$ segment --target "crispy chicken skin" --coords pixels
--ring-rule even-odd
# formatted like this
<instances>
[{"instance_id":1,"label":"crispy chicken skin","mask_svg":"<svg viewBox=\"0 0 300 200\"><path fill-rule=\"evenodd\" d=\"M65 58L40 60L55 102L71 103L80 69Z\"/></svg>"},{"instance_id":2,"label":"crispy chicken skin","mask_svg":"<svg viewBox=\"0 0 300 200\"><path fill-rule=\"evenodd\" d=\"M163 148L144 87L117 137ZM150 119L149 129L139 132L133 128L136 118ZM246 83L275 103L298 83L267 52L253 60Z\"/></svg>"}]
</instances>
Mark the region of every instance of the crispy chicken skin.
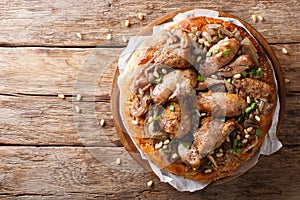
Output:
<instances>
[{"instance_id":1,"label":"crispy chicken skin","mask_svg":"<svg viewBox=\"0 0 300 200\"><path fill-rule=\"evenodd\" d=\"M178 132L178 130L180 123L180 119L181 111L180 106L178 103L172 102L166 106L161 115L161 119L159 122L159 124L163 131L176 136Z\"/></svg>"},{"instance_id":2,"label":"crispy chicken skin","mask_svg":"<svg viewBox=\"0 0 300 200\"><path fill-rule=\"evenodd\" d=\"M248 78L246 78L236 82L238 83L236 85L236 86L238 90L238 94L243 98L245 98L248 96L251 98L266 98L269 102L273 103L275 103L271 101L276 98L273 97L276 95L275 88L274 88L266 83L256 79Z\"/></svg>"},{"instance_id":3,"label":"crispy chicken skin","mask_svg":"<svg viewBox=\"0 0 300 200\"><path fill-rule=\"evenodd\" d=\"M201 163L201 158L205 157L206 155L216 148L218 148L224 141L226 136L230 134L235 128L235 122L234 120L230 120L224 123L217 119L212 120L212 119L213 118L209 117L203 120L202 119L201 127L198 131L194 133L194 141L192 147L188 150L182 156L182 160L188 165L194 169L200 168L199 167Z\"/></svg>"},{"instance_id":4,"label":"crispy chicken skin","mask_svg":"<svg viewBox=\"0 0 300 200\"><path fill-rule=\"evenodd\" d=\"M208 91L210 92L200 94L197 100L198 104L198 108L200 111L210 113L211 115L218 116L225 116L232 117L239 116L247 106L246 102L243 98L236 94L232 94L219 92L214 92Z\"/></svg>"},{"instance_id":5,"label":"crispy chicken skin","mask_svg":"<svg viewBox=\"0 0 300 200\"><path fill-rule=\"evenodd\" d=\"M182 81L188 79L188 85L185 86L187 87L191 87L196 86L197 82L197 75L194 70L189 68L190 69L180 70L175 70L169 73L164 76L161 83L157 84L154 88L151 96L153 100L156 104L163 104L166 102L176 89L176 83L185 81Z\"/></svg>"},{"instance_id":6,"label":"crispy chicken skin","mask_svg":"<svg viewBox=\"0 0 300 200\"><path fill-rule=\"evenodd\" d=\"M250 67L254 66L254 64L249 55L242 55L238 57L238 58L228 65L220 69L219 70L220 75L226 77L230 77L235 75L241 73Z\"/></svg>"},{"instance_id":7,"label":"crispy chicken skin","mask_svg":"<svg viewBox=\"0 0 300 200\"><path fill-rule=\"evenodd\" d=\"M237 53L239 48L240 48L240 43L237 39L233 38L230 39L226 38L222 40L221 40L210 48L209 51L211 54L211 56L207 56L205 61L201 66L200 64L199 73L204 76L208 76L216 72L220 68L226 65L234 58ZM217 52L219 53L214 53Z\"/></svg>"}]
</instances>

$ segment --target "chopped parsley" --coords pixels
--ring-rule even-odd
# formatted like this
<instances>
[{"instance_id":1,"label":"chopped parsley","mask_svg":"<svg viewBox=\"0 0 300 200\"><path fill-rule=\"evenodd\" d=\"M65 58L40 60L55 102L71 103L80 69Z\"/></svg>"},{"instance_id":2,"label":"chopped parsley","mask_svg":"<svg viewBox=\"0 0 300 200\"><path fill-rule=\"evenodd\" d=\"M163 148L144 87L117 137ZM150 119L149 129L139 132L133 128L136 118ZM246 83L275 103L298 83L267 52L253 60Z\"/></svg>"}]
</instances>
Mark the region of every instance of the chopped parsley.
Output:
<instances>
[{"instance_id":1,"label":"chopped parsley","mask_svg":"<svg viewBox=\"0 0 300 200\"><path fill-rule=\"evenodd\" d=\"M256 135L259 136L260 136L262 132L261 131L260 129L256 129Z\"/></svg>"},{"instance_id":2,"label":"chopped parsley","mask_svg":"<svg viewBox=\"0 0 300 200\"><path fill-rule=\"evenodd\" d=\"M248 113L252 111L252 107L250 106L245 109L245 113Z\"/></svg>"},{"instance_id":3,"label":"chopped parsley","mask_svg":"<svg viewBox=\"0 0 300 200\"><path fill-rule=\"evenodd\" d=\"M168 149L162 148L161 147L161 151L164 153L168 153L169 152Z\"/></svg>"},{"instance_id":4,"label":"chopped parsley","mask_svg":"<svg viewBox=\"0 0 300 200\"><path fill-rule=\"evenodd\" d=\"M162 116L158 115L153 119L156 121L161 119L161 117Z\"/></svg>"},{"instance_id":5,"label":"chopped parsley","mask_svg":"<svg viewBox=\"0 0 300 200\"><path fill-rule=\"evenodd\" d=\"M218 29L217 33L219 38L223 38L222 34L221 33L220 29Z\"/></svg>"},{"instance_id":6,"label":"chopped parsley","mask_svg":"<svg viewBox=\"0 0 300 200\"><path fill-rule=\"evenodd\" d=\"M220 51L218 49L214 49L214 53L216 54Z\"/></svg>"},{"instance_id":7,"label":"chopped parsley","mask_svg":"<svg viewBox=\"0 0 300 200\"><path fill-rule=\"evenodd\" d=\"M211 53L210 51L206 53L206 57L210 57L212 55L212 51Z\"/></svg>"},{"instance_id":8,"label":"chopped parsley","mask_svg":"<svg viewBox=\"0 0 300 200\"><path fill-rule=\"evenodd\" d=\"M228 55L230 53L230 49L227 49L223 51L224 55Z\"/></svg>"},{"instance_id":9,"label":"chopped parsley","mask_svg":"<svg viewBox=\"0 0 300 200\"><path fill-rule=\"evenodd\" d=\"M183 148L190 149L190 144L189 144L185 142L184 142L181 144L185 147Z\"/></svg>"},{"instance_id":10,"label":"chopped parsley","mask_svg":"<svg viewBox=\"0 0 300 200\"><path fill-rule=\"evenodd\" d=\"M244 71L242 73L243 78L244 76L245 78L248 74L248 72Z\"/></svg>"},{"instance_id":11,"label":"chopped parsley","mask_svg":"<svg viewBox=\"0 0 300 200\"><path fill-rule=\"evenodd\" d=\"M227 117L221 117L220 120L221 122L225 122L226 118Z\"/></svg>"},{"instance_id":12,"label":"chopped parsley","mask_svg":"<svg viewBox=\"0 0 300 200\"><path fill-rule=\"evenodd\" d=\"M257 72L257 73L261 78L263 75L263 73L262 68L258 68L256 72Z\"/></svg>"},{"instance_id":13,"label":"chopped parsley","mask_svg":"<svg viewBox=\"0 0 300 200\"><path fill-rule=\"evenodd\" d=\"M200 75L198 75L197 79L199 82L203 82L204 81L204 77Z\"/></svg>"},{"instance_id":14,"label":"chopped parsley","mask_svg":"<svg viewBox=\"0 0 300 200\"><path fill-rule=\"evenodd\" d=\"M157 84L161 82L163 77L161 74L159 77L154 80L154 83Z\"/></svg>"}]
</instances>

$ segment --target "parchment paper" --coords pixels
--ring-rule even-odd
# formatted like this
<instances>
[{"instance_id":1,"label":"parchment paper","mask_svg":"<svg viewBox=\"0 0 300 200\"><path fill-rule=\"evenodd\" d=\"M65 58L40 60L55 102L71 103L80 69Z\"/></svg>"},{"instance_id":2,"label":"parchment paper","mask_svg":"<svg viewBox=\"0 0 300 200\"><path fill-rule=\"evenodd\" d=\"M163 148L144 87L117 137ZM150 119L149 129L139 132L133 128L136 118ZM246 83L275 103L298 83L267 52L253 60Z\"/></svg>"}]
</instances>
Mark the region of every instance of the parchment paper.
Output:
<instances>
[{"instance_id":1,"label":"parchment paper","mask_svg":"<svg viewBox=\"0 0 300 200\"><path fill-rule=\"evenodd\" d=\"M277 96L277 104L275 112L273 118L272 125L268 133L265 138L259 151L249 160L241 165L232 175L242 174L254 166L257 162L260 154L265 155L269 155L279 150L282 146L276 135L276 129L278 121L280 106L278 95ZM150 161L147 158L143 152L138 146L128 130L127 130L132 140L136 146L140 153L142 158L148 161L154 173L159 177L160 181L169 183L171 185L175 188L180 191L188 191L192 192L198 190L200 190L210 184L188 179L163 171L157 167ZM243 27L252 35L244 26L242 23L235 19L230 18L218 17L220 15L217 11L206 10L200 9L196 9L184 13L180 13L173 18L173 22L166 23L159 26L153 28L153 34L154 34L168 27L173 24L182 20L186 18L191 18L201 16L216 18L233 23L239 26ZM135 36L130 38L128 45L122 53L119 58L118 67L119 67L120 75L118 81L118 85L122 85L122 75L126 68L127 64L135 50L150 36ZM274 79L277 87L277 82L273 68ZM120 113L122 113L121 108L120 109Z\"/></svg>"}]
</instances>

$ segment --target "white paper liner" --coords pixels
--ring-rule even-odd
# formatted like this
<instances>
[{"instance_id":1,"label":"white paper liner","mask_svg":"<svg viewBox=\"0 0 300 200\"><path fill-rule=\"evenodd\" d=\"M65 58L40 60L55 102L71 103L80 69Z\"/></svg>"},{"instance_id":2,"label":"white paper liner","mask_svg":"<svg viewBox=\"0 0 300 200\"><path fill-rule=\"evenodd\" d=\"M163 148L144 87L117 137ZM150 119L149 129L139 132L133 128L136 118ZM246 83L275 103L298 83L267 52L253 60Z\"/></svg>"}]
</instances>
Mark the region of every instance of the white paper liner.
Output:
<instances>
[{"instance_id":1,"label":"white paper liner","mask_svg":"<svg viewBox=\"0 0 300 200\"><path fill-rule=\"evenodd\" d=\"M252 168L257 162L260 154L265 155L269 155L279 150L282 146L276 135L276 130L278 122L279 116L280 104L277 91L277 101L277 105L273 116L272 125L261 146L260 150L250 159L246 162L241 165L232 175L236 175L244 172ZM141 155L142 159L147 160L151 168L155 174L159 177L160 181L169 183L171 185L175 188L180 191L188 191L193 192L204 188L211 183L205 183L184 178L170 173L162 170L157 167L150 161L136 143L134 139L126 127L125 127L131 138L138 150ZM250 35L252 35L244 26L242 23L235 19L230 18L218 17L219 13L216 11L201 9L196 9L183 13L179 13L173 18L173 22L166 23L159 26L153 27L153 34L154 34L186 18L191 18L195 17L202 16L220 19L230 22L242 27L247 30ZM122 83L122 74L126 68L127 64L135 50L150 36L135 36L130 38L128 45L122 53L119 58L118 66L120 73L118 80L119 87ZM277 90L277 81L275 75L274 69L272 68ZM121 112L121 108L120 106L120 114ZM273 64L269 61L271 65ZM120 93L120 97L122 96ZM121 116L123 118L122 113Z\"/></svg>"}]
</instances>

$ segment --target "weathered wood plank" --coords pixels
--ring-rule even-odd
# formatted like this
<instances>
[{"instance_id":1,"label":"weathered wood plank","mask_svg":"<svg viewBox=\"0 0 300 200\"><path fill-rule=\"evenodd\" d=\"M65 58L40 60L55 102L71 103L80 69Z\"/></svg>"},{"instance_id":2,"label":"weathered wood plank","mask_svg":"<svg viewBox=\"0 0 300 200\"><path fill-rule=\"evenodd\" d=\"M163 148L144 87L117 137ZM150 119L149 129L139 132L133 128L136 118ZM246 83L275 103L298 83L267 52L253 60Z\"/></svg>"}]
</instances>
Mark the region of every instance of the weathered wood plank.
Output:
<instances>
[{"instance_id":1,"label":"weathered wood plank","mask_svg":"<svg viewBox=\"0 0 300 200\"><path fill-rule=\"evenodd\" d=\"M89 96L94 95L96 90L97 100L108 99L110 94L112 80L116 65L109 66L109 64L115 62L123 49L103 48L94 48L90 49L72 48L67 49L55 48L0 48L0 58L2 62L0 64L1 71L0 78L0 94L14 94L19 93L23 94L44 95L56 95L60 93L67 95L76 95L76 91L85 93ZM280 44L271 46L275 52L281 64L283 73L286 78L290 79L291 82L287 84L287 92L295 92L300 91L300 62L298 58L300 57L300 44L293 44L283 45ZM289 53L286 55L281 52L283 47L287 48Z\"/></svg>"},{"instance_id":2,"label":"weathered wood plank","mask_svg":"<svg viewBox=\"0 0 300 200\"><path fill-rule=\"evenodd\" d=\"M64 100L54 97L48 97L24 96L18 97L4 96L0 95L0 100L1 104L0 109L0 144L27 145L65 145L70 146L74 145L87 146L120 146L121 144L114 127L111 117L111 110L109 102L99 102L87 101L73 102L68 98ZM279 136L284 145L300 145L300 136L298 133L298 126L300 119L300 94L296 93L287 95L287 108ZM98 122L102 119L105 119L105 126L101 127ZM76 104L82 110L78 114L75 109Z\"/></svg>"},{"instance_id":3,"label":"weathered wood plank","mask_svg":"<svg viewBox=\"0 0 300 200\"><path fill-rule=\"evenodd\" d=\"M217 0L208 2L206 1L178 1L174 0L166 1L157 1L145 0L132 1L128 0L116 1L104 1L100 0L88 1L61 1L57 0L51 1L39 1L35 0L29 1L10 0L0 2L0 44L11 46L83 46L109 46L114 45L116 46L125 45L122 38L124 36L128 38L134 35L141 30L144 26L167 13L186 8L204 8L219 9L237 16L253 25L270 43L283 43L300 42L299 12L300 6L297 0L283 1L252 0L247 2L238 0L230 1ZM254 23L251 18L251 14L262 15L265 21ZM137 12L146 13L145 21L140 21L137 17ZM131 20L131 26L127 28L123 26L126 19ZM108 33L112 33L113 37L110 41L105 40ZM82 38L78 37L77 33L81 34Z\"/></svg>"},{"instance_id":4,"label":"weathered wood plank","mask_svg":"<svg viewBox=\"0 0 300 200\"><path fill-rule=\"evenodd\" d=\"M1 107L0 108L0 122L0 144L33 145L43 145L92 146L119 146L120 142L118 138L112 123L110 104L106 102L74 102L60 99L56 97L44 97L24 96L20 97L0 96ZM100 119L105 119L105 126L101 127L99 124ZM79 114L76 111L75 106L79 106L81 110Z\"/></svg>"},{"instance_id":5,"label":"weathered wood plank","mask_svg":"<svg viewBox=\"0 0 300 200\"><path fill-rule=\"evenodd\" d=\"M0 93L3 94L17 94L15 93L38 95L56 95L60 93L67 95L74 95L74 85L79 81L94 83L94 88L84 88L87 90L93 92L97 86L98 81L105 83L105 93L100 92L96 95L107 94L111 91L106 87L110 87L114 70L106 67L117 58L121 51L121 49L105 49L100 48L80 49L74 48L70 49L50 48L0 48L0 58L2 62L0 64L1 71L0 78ZM91 80L92 77L98 78L95 80Z\"/></svg>"},{"instance_id":6,"label":"weathered wood plank","mask_svg":"<svg viewBox=\"0 0 300 200\"><path fill-rule=\"evenodd\" d=\"M0 197L4 199L67 199L95 198L108 199L195 199L237 199L242 197L246 199L297 199L299 196L300 178L298 161L300 158L300 147L284 147L277 153L273 155L264 157L260 160L256 166L245 174L230 182L217 186L209 186L203 190L194 193L184 192L179 192L167 184L161 183L151 175L143 171L122 148L91 148L67 147L61 148L49 147L45 148L31 147L0 147L0 181ZM146 181L153 180L155 184L150 188L146 186ZM122 164L117 166L114 159L121 158ZM97 159L91 156L89 151L93 151L98 155Z\"/></svg>"}]
</instances>

